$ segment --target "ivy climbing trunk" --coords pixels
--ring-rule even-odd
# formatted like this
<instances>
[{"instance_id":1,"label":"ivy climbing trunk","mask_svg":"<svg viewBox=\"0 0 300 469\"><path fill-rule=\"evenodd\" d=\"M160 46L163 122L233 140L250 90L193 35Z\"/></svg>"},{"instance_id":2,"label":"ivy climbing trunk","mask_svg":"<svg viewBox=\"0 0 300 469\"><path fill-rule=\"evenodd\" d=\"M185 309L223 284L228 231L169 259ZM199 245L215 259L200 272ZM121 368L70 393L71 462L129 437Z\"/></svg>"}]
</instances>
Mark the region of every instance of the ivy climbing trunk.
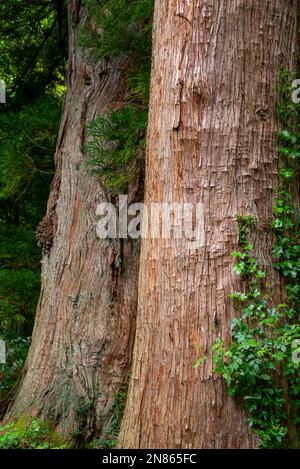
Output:
<instances>
[{"instance_id":1,"label":"ivy climbing trunk","mask_svg":"<svg viewBox=\"0 0 300 469\"><path fill-rule=\"evenodd\" d=\"M188 0L155 0L154 43L146 169L146 205L149 211L152 202L204 203L204 246L191 251L187 239L145 239L142 243L136 337L128 399L120 435L120 446L130 448L251 448L257 444L247 424L247 418L241 404L228 397L225 385L212 371L211 347L217 337L230 341L230 321L234 314L230 292L240 289L239 281L233 271L232 251L238 248L237 214L254 215L256 222L254 249L259 264L267 273L277 303L283 291L280 279L273 269L270 254L272 243L270 228L274 199L278 185L278 158L276 148L276 102L279 71L282 66L294 71L296 66L297 0ZM211 357L195 370L192 365L204 353Z\"/></svg>"},{"instance_id":2,"label":"ivy climbing trunk","mask_svg":"<svg viewBox=\"0 0 300 469\"><path fill-rule=\"evenodd\" d=\"M74 432L78 439L93 435L103 435L109 429L113 411L115 395L127 381L135 323L139 245L131 241L107 240L98 239L96 233L96 207L101 202L106 201L106 197L98 181L87 172L83 150L85 142L85 127L87 122L111 108L120 108L126 92L126 59L118 58L112 61L95 61L78 45L78 36L81 28L88 20L85 8L80 0L69 0L69 61L67 77L67 91L56 155L56 170L46 216L38 227L37 236L44 249L42 264L42 286L31 347L15 397L8 410L6 420L25 414L33 415L52 421L57 429L67 436ZM129 201L134 199L137 189L133 187L129 195Z\"/></svg>"}]
</instances>

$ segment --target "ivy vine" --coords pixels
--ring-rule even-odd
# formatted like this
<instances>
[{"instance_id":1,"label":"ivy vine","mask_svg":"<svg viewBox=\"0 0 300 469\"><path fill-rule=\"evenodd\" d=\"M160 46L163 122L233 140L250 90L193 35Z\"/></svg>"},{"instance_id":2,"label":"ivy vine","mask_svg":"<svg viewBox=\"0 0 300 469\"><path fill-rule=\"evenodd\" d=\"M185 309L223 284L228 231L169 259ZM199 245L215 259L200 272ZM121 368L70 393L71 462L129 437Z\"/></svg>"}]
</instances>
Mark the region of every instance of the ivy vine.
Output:
<instances>
[{"instance_id":1,"label":"ivy vine","mask_svg":"<svg viewBox=\"0 0 300 469\"><path fill-rule=\"evenodd\" d=\"M300 130L299 125L299 107L291 101L291 91L292 75L287 71L282 69L280 77L280 101L277 112L281 123L281 129L278 135L280 162L280 184L274 207L274 220L271 227L273 231L276 241L272 251L275 267L284 280L286 295L285 302L273 308L271 300L272 293L265 279L265 272L261 270L256 259L252 254L253 246L249 240L255 221L253 216L237 216L240 249L232 254L236 261L234 270L245 282L246 290L231 293L235 307L239 314L231 323L231 341L229 345L218 338L213 347L214 371L222 376L227 384L229 395L244 401L247 410L250 424L258 438L258 444L265 448L299 448L300 418L300 382L299 378L300 364L299 342L300 336L300 300L299 296L300 248L299 212L293 197L299 173Z\"/></svg>"}]
</instances>

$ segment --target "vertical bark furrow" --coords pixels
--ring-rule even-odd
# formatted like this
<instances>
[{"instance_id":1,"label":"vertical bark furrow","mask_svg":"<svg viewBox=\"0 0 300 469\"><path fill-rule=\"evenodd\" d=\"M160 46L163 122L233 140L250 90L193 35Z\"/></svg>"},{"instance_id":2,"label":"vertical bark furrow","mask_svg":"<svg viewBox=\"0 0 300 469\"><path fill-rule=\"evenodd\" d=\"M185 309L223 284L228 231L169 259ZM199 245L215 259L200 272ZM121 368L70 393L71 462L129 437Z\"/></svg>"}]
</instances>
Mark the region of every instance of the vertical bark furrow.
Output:
<instances>
[{"instance_id":1,"label":"vertical bark furrow","mask_svg":"<svg viewBox=\"0 0 300 469\"><path fill-rule=\"evenodd\" d=\"M278 183L278 159L276 151L276 88L281 65L294 70L296 65L296 24L298 1L283 2L279 0L189 0L157 0L155 10L153 65L149 121L146 178L146 203L149 207L152 202L200 202L204 203L205 229L205 247L189 252L187 240L149 239L142 242L137 330L129 395L121 432L120 445L124 447L157 448L247 448L255 446L255 439L248 427L245 412L236 402L228 397L221 379L212 374L211 359L195 370L193 364L201 353L208 353L217 336L230 340L230 321L234 313L229 293L238 289L238 281L232 271L233 263L231 252L236 250L238 241L236 214L253 214L257 220L255 243L255 254L264 269L275 294L274 301L280 300L281 290L279 277L272 268L270 249L272 242L268 227L272 218L272 207Z\"/></svg>"}]
</instances>

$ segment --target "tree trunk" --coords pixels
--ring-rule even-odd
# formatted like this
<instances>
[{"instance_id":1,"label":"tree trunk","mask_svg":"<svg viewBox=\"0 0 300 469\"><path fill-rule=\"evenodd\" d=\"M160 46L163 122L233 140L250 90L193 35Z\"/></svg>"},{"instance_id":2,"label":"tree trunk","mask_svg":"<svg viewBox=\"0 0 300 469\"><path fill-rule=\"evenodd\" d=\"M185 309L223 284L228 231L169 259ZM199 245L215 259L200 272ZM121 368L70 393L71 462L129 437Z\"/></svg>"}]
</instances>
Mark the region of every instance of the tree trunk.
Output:
<instances>
[{"instance_id":1,"label":"tree trunk","mask_svg":"<svg viewBox=\"0 0 300 469\"><path fill-rule=\"evenodd\" d=\"M297 0L188 0L157 0L155 9L153 62L146 170L146 205L149 211L152 202L204 203L204 245L196 250L190 250L187 239L145 239L142 244L136 338L128 400L120 436L120 446L130 448L250 448L255 447L255 439L248 427L245 413L241 405L229 398L222 380L212 372L211 358L195 369L193 365L201 353L208 353L217 336L230 341L230 321L234 314L229 294L240 287L234 273L231 252L237 249L238 241L237 214L254 214L256 221L255 255L268 275L274 291L280 296L280 279L272 268L270 250L272 241L268 228L272 219L272 209L278 181L278 159L276 151L276 91L280 67L296 68Z\"/></svg>"},{"instance_id":2,"label":"tree trunk","mask_svg":"<svg viewBox=\"0 0 300 469\"><path fill-rule=\"evenodd\" d=\"M93 60L78 46L78 32L87 20L86 12L80 0L70 0L69 5L69 60L67 80L68 87L56 155L56 172L49 201L47 214L38 229L37 235L45 250L42 263L42 286L31 347L23 372L23 376L14 401L7 413L6 419L14 418L24 414L32 414L51 421L67 437L72 430L85 436L103 433L109 426L112 416L115 395L127 382L135 323L137 296L138 258L139 245L129 241L107 241L96 238L96 209L98 204L106 200L104 193L96 179L88 174L83 153L86 123L109 108L120 107L126 91L125 81L126 59L120 58L110 62ZM131 190L129 200L135 198L135 189Z\"/></svg>"}]
</instances>

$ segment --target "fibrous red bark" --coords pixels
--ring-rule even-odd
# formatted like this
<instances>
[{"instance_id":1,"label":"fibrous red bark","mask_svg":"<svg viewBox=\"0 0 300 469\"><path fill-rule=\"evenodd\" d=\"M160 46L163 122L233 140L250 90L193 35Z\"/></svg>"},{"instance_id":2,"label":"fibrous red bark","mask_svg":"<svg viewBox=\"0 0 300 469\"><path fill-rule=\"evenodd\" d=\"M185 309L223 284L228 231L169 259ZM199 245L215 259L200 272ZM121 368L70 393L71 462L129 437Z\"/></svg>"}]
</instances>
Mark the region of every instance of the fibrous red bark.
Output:
<instances>
[{"instance_id":1,"label":"fibrous red bark","mask_svg":"<svg viewBox=\"0 0 300 469\"><path fill-rule=\"evenodd\" d=\"M23 372L22 379L14 399L6 415L6 420L23 415L35 415L49 420L68 438L72 431L84 431L84 436L101 435L109 427L112 416L115 395L127 381L135 322L139 244L134 240L102 240L97 238L96 231L97 220L96 213L97 205L107 199L98 181L88 173L85 163L84 148L86 123L111 108L121 106L126 90L125 78L126 58L117 58L111 61L93 59L78 43L80 29L88 20L85 8L80 0L69 0L69 61L67 79L67 91L56 155L56 172L49 200L47 215L38 229L38 237L45 250L42 262L42 286L31 347ZM129 200L134 200L136 188L129 193Z\"/></svg>"},{"instance_id":2,"label":"fibrous red bark","mask_svg":"<svg viewBox=\"0 0 300 469\"><path fill-rule=\"evenodd\" d=\"M136 336L128 400L120 436L120 446L130 448L249 448L256 446L242 406L228 396L223 381L212 372L212 359L207 360L198 368L192 368L200 354L208 354L217 336L230 341L230 322L234 313L229 294L238 289L231 254L238 246L237 214L252 215L256 218L255 254L260 265L266 270L276 296L281 294L280 279L272 268L270 255L271 237L268 228L272 219L272 209L278 183L276 100L279 71L282 66L295 70L298 1L264 0L155 0L154 42L146 173L146 204L149 209L152 202L204 203L205 242L203 247L190 251L187 239L145 239L142 244Z\"/></svg>"}]
</instances>

